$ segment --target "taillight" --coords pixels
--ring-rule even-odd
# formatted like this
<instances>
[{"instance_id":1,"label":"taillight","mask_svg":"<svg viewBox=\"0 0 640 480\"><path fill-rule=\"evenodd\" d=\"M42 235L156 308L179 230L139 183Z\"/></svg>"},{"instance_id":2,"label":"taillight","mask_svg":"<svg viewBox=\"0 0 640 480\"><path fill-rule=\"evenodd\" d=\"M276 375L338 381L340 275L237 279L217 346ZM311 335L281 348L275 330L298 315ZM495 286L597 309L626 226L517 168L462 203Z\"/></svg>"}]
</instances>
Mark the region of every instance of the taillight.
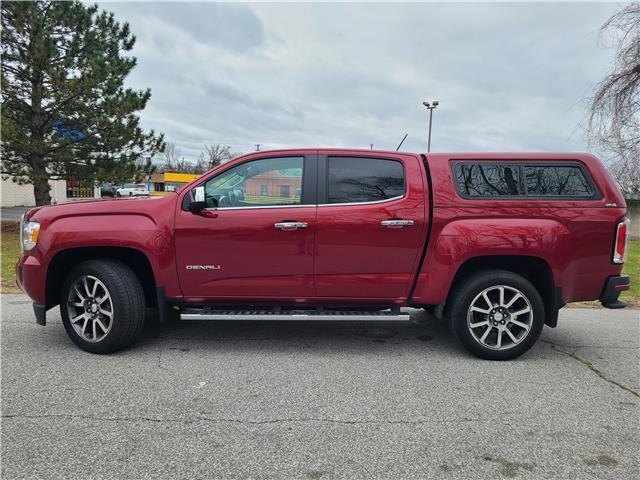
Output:
<instances>
[{"instance_id":1,"label":"taillight","mask_svg":"<svg viewBox=\"0 0 640 480\"><path fill-rule=\"evenodd\" d=\"M616 233L614 248L613 259L612 258L613 263L620 264L624 263L625 259L626 248L627 244L628 232L630 225L630 220L626 218L623 222L618 223Z\"/></svg>"}]
</instances>

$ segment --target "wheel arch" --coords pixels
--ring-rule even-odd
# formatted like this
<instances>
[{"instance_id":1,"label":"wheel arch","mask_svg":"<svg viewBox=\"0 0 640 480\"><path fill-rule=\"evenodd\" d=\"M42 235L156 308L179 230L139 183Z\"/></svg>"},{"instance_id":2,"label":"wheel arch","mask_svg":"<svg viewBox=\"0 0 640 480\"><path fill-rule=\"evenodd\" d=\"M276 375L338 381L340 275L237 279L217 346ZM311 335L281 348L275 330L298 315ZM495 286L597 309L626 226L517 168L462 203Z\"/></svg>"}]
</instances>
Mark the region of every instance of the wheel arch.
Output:
<instances>
[{"instance_id":1,"label":"wheel arch","mask_svg":"<svg viewBox=\"0 0 640 480\"><path fill-rule=\"evenodd\" d=\"M457 284L463 279L474 273L491 270L504 270L520 275L532 283L542 297L545 307L545 322L548 326L555 327L557 323L558 309L564 305L560 288L555 286L553 272L548 262L542 257L522 255L489 255L469 258L461 264L455 274L443 309L449 304L456 289Z\"/></svg>"},{"instance_id":2,"label":"wheel arch","mask_svg":"<svg viewBox=\"0 0 640 480\"><path fill-rule=\"evenodd\" d=\"M47 270L45 289L46 302L47 308L53 307L59 303L61 289L67 274L75 265L88 260L117 260L126 264L134 272L141 284L144 292L146 307L153 307L157 304L156 293L156 281L150 261L142 251L128 247L97 247L91 246L66 249L59 252L53 257Z\"/></svg>"}]
</instances>

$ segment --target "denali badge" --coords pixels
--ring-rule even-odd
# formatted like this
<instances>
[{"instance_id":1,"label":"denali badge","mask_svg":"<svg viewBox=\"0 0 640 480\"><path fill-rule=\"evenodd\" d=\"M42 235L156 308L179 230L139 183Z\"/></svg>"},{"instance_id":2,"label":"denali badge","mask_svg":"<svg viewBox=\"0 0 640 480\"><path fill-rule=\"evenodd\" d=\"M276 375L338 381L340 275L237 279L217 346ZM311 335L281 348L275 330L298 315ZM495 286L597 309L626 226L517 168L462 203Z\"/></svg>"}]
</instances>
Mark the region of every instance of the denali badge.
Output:
<instances>
[{"instance_id":1,"label":"denali badge","mask_svg":"<svg viewBox=\"0 0 640 480\"><path fill-rule=\"evenodd\" d=\"M186 265L186 269L189 270L220 270L222 266L218 265Z\"/></svg>"}]
</instances>

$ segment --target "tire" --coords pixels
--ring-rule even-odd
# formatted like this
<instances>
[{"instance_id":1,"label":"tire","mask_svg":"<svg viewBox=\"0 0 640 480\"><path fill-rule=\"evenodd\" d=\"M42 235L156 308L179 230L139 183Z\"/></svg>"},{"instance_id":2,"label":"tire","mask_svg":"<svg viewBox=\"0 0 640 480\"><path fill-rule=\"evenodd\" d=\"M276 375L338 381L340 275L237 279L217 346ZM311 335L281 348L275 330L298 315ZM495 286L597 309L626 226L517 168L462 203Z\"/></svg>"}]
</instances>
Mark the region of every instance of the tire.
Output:
<instances>
[{"instance_id":1,"label":"tire","mask_svg":"<svg viewBox=\"0 0 640 480\"><path fill-rule=\"evenodd\" d=\"M481 358L491 360L508 360L518 357L530 349L535 343L542 331L545 319L544 305L541 295L529 281L520 275L505 270L491 270L477 273L463 280L454 290L451 305L448 314L453 332L469 352Z\"/></svg>"},{"instance_id":2,"label":"tire","mask_svg":"<svg viewBox=\"0 0 640 480\"><path fill-rule=\"evenodd\" d=\"M91 260L82 263L72 269L63 285L60 301L60 310L65 329L73 342L85 351L101 354L111 353L131 345L140 335L144 325L146 304L142 286L133 271L122 262L111 260Z\"/></svg>"},{"instance_id":3,"label":"tire","mask_svg":"<svg viewBox=\"0 0 640 480\"><path fill-rule=\"evenodd\" d=\"M116 196L119 197L121 197L122 196L120 192L116 192Z\"/></svg>"}]
</instances>

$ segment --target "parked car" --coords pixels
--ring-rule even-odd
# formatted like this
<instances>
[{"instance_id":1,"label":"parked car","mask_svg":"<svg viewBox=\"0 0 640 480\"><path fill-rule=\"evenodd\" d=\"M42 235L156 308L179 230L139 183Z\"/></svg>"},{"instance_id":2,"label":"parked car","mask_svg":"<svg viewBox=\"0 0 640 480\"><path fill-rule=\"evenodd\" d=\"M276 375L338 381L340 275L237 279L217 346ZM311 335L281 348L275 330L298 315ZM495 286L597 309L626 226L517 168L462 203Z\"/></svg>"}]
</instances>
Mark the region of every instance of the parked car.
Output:
<instances>
[{"instance_id":1,"label":"parked car","mask_svg":"<svg viewBox=\"0 0 640 480\"><path fill-rule=\"evenodd\" d=\"M108 353L130 345L140 334L145 318L145 307L157 307L161 323L175 317L181 320L319 320L408 321L407 307L424 308L449 322L455 335L469 351L485 359L512 359L531 348L545 326L556 327L559 309L569 302L599 299L606 308L625 307L617 296L629 287L629 278L622 275L628 227L625 200L599 160L590 154L479 153L417 154L378 151L321 149L255 152L218 166L171 196L119 202L95 201L30 209L21 223L23 254L16 269L19 285L33 299L36 322L45 326L47 310L59 304L65 329L76 344L87 352Z\"/></svg>"},{"instance_id":2,"label":"parked car","mask_svg":"<svg viewBox=\"0 0 640 480\"><path fill-rule=\"evenodd\" d=\"M116 190L116 197L129 196L145 196L149 195L149 190L145 184L124 184L122 187Z\"/></svg>"},{"instance_id":3,"label":"parked car","mask_svg":"<svg viewBox=\"0 0 640 480\"><path fill-rule=\"evenodd\" d=\"M105 182L100 185L101 195L101 197L113 197L114 195L113 185L110 183Z\"/></svg>"}]
</instances>

